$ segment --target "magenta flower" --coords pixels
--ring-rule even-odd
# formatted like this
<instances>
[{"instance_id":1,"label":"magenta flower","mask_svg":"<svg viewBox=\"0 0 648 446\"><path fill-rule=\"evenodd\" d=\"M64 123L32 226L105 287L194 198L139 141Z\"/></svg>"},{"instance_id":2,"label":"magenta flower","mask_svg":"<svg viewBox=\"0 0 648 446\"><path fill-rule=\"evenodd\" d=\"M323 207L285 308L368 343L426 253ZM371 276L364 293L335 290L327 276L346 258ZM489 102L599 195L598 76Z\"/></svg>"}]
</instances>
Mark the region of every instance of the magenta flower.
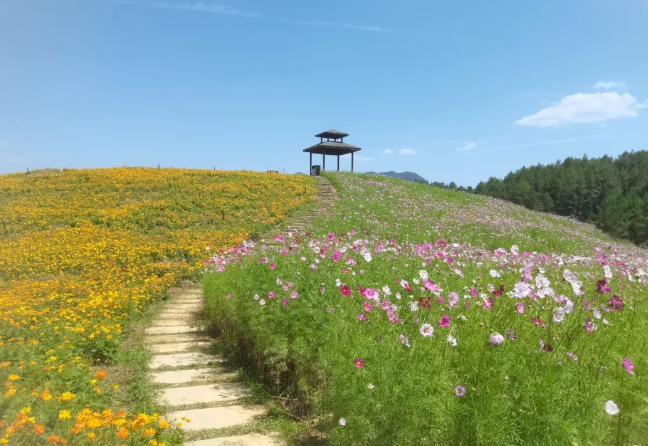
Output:
<instances>
[{"instance_id":1,"label":"magenta flower","mask_svg":"<svg viewBox=\"0 0 648 446\"><path fill-rule=\"evenodd\" d=\"M363 305L363 308L365 312L369 312L372 311L372 307L373 308L370 302L366 301Z\"/></svg>"},{"instance_id":2,"label":"magenta flower","mask_svg":"<svg viewBox=\"0 0 648 446\"><path fill-rule=\"evenodd\" d=\"M351 290L349 286L345 284L340 289L341 293L345 296L349 296L351 294Z\"/></svg>"},{"instance_id":3,"label":"magenta flower","mask_svg":"<svg viewBox=\"0 0 648 446\"><path fill-rule=\"evenodd\" d=\"M361 313L357 315L358 320L362 321L366 321L367 320L367 316L363 313Z\"/></svg>"},{"instance_id":4,"label":"magenta flower","mask_svg":"<svg viewBox=\"0 0 648 446\"><path fill-rule=\"evenodd\" d=\"M477 297L477 292L476 287L472 286L471 285L470 290L471 295L473 298Z\"/></svg>"},{"instance_id":5,"label":"magenta flower","mask_svg":"<svg viewBox=\"0 0 648 446\"><path fill-rule=\"evenodd\" d=\"M488 298L486 299L485 299L483 304L484 308L488 310L492 310L493 308L493 300L492 298Z\"/></svg>"},{"instance_id":6,"label":"magenta flower","mask_svg":"<svg viewBox=\"0 0 648 446\"><path fill-rule=\"evenodd\" d=\"M466 389L464 386L460 385L458 385L457 387L456 385L454 392L457 398L458 397L464 397L466 394Z\"/></svg>"},{"instance_id":7,"label":"magenta flower","mask_svg":"<svg viewBox=\"0 0 648 446\"><path fill-rule=\"evenodd\" d=\"M607 301L607 304L609 308L615 311L621 311L624 305L622 299L615 295L612 298Z\"/></svg>"},{"instance_id":8,"label":"magenta flower","mask_svg":"<svg viewBox=\"0 0 648 446\"><path fill-rule=\"evenodd\" d=\"M635 373L633 369L634 367L634 365L631 360L627 357L626 357L622 360L622 364L626 372L632 375L635 375Z\"/></svg>"},{"instance_id":9,"label":"magenta flower","mask_svg":"<svg viewBox=\"0 0 648 446\"><path fill-rule=\"evenodd\" d=\"M282 301L282 305L285 307L287 307L289 303L288 299L284 298Z\"/></svg>"},{"instance_id":10,"label":"magenta flower","mask_svg":"<svg viewBox=\"0 0 648 446\"><path fill-rule=\"evenodd\" d=\"M362 369L365 367L365 363L364 359L360 358L356 358L354 361L354 365L355 365L357 369Z\"/></svg>"},{"instance_id":11,"label":"magenta flower","mask_svg":"<svg viewBox=\"0 0 648 446\"><path fill-rule=\"evenodd\" d=\"M268 294L268 298L270 299L274 299L276 295L276 293L272 291L271 290Z\"/></svg>"},{"instance_id":12,"label":"magenta flower","mask_svg":"<svg viewBox=\"0 0 648 446\"><path fill-rule=\"evenodd\" d=\"M612 290L608 284L606 279L601 279L597 281L597 291L601 294L606 294L611 293Z\"/></svg>"},{"instance_id":13,"label":"magenta flower","mask_svg":"<svg viewBox=\"0 0 648 446\"><path fill-rule=\"evenodd\" d=\"M270 269L273 270L276 268L276 264L273 262L269 264Z\"/></svg>"},{"instance_id":14,"label":"magenta flower","mask_svg":"<svg viewBox=\"0 0 648 446\"><path fill-rule=\"evenodd\" d=\"M440 320L439 319L438 325L442 327L448 327L450 324L450 316L446 315L443 315Z\"/></svg>"}]
</instances>

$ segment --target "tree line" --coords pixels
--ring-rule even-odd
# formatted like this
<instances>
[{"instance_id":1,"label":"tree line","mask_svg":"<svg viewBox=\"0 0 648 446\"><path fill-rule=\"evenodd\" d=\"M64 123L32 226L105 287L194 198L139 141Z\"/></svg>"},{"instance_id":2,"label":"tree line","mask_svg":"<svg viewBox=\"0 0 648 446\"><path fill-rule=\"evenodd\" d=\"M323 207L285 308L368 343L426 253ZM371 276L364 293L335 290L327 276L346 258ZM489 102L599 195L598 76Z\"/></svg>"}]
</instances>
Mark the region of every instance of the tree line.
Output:
<instances>
[{"instance_id":1,"label":"tree line","mask_svg":"<svg viewBox=\"0 0 648 446\"><path fill-rule=\"evenodd\" d=\"M524 167L507 175L502 179L491 177L487 182L481 182L474 188L458 188L453 183L450 185L429 183L440 187L461 189L478 194L501 198L524 206L533 210L548 212L592 223L604 231L615 237L628 239L641 246L648 246L648 151L624 152L617 158L606 156L599 158L568 158L553 164Z\"/></svg>"}]
</instances>

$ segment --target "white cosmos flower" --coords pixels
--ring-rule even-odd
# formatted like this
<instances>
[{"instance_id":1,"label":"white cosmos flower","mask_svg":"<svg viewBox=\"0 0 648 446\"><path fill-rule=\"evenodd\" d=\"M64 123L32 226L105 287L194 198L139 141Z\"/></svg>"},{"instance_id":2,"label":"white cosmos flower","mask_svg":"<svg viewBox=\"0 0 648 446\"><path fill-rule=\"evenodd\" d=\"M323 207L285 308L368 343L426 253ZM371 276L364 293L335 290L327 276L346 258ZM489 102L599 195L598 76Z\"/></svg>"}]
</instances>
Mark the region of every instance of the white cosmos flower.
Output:
<instances>
[{"instance_id":1,"label":"white cosmos flower","mask_svg":"<svg viewBox=\"0 0 648 446\"><path fill-rule=\"evenodd\" d=\"M391 291L389 286L387 285L386 285L382 287L382 289L385 295L387 296L391 295Z\"/></svg>"},{"instance_id":2,"label":"white cosmos flower","mask_svg":"<svg viewBox=\"0 0 648 446\"><path fill-rule=\"evenodd\" d=\"M265 299L261 299L259 302L259 303L261 306L265 306L266 302Z\"/></svg>"},{"instance_id":3,"label":"white cosmos flower","mask_svg":"<svg viewBox=\"0 0 648 446\"><path fill-rule=\"evenodd\" d=\"M601 311L598 309L594 309L593 312L593 316L597 319L601 319L602 315Z\"/></svg>"},{"instance_id":4,"label":"white cosmos flower","mask_svg":"<svg viewBox=\"0 0 648 446\"><path fill-rule=\"evenodd\" d=\"M413 282L418 285L419 283L420 285L420 279L416 278L415 279L414 277Z\"/></svg>"},{"instance_id":5,"label":"white cosmos flower","mask_svg":"<svg viewBox=\"0 0 648 446\"><path fill-rule=\"evenodd\" d=\"M367 262L371 262L372 260L372 256L370 252L368 252L364 254L364 258Z\"/></svg>"},{"instance_id":6,"label":"white cosmos flower","mask_svg":"<svg viewBox=\"0 0 648 446\"><path fill-rule=\"evenodd\" d=\"M553 310L553 322L557 323L562 322L565 316L565 312L564 308L560 307L558 307Z\"/></svg>"},{"instance_id":7,"label":"white cosmos flower","mask_svg":"<svg viewBox=\"0 0 648 446\"><path fill-rule=\"evenodd\" d=\"M336 279L336 286L339 287L343 284L342 283L340 279L338 279L340 278Z\"/></svg>"},{"instance_id":8,"label":"white cosmos flower","mask_svg":"<svg viewBox=\"0 0 648 446\"><path fill-rule=\"evenodd\" d=\"M260 297L259 296L258 294L255 294L253 298L258 301Z\"/></svg>"},{"instance_id":9,"label":"white cosmos flower","mask_svg":"<svg viewBox=\"0 0 648 446\"><path fill-rule=\"evenodd\" d=\"M410 302L410 310L413 312L418 311L418 302L414 301L412 302Z\"/></svg>"},{"instance_id":10,"label":"white cosmos flower","mask_svg":"<svg viewBox=\"0 0 648 446\"><path fill-rule=\"evenodd\" d=\"M426 323L421 326L420 331L421 334L426 337L431 337L433 336L434 328L431 324L427 323Z\"/></svg>"},{"instance_id":11,"label":"white cosmos flower","mask_svg":"<svg viewBox=\"0 0 648 446\"><path fill-rule=\"evenodd\" d=\"M612 273L611 269L609 265L605 265L603 268L604 270L604 274L606 279L612 279L613 276Z\"/></svg>"},{"instance_id":12,"label":"white cosmos flower","mask_svg":"<svg viewBox=\"0 0 648 446\"><path fill-rule=\"evenodd\" d=\"M452 346L454 347L457 346L457 341L455 337L451 334L448 334L447 339L448 343Z\"/></svg>"},{"instance_id":13,"label":"white cosmos flower","mask_svg":"<svg viewBox=\"0 0 648 446\"><path fill-rule=\"evenodd\" d=\"M402 297L400 293L396 293L396 298L400 300Z\"/></svg>"},{"instance_id":14,"label":"white cosmos flower","mask_svg":"<svg viewBox=\"0 0 648 446\"><path fill-rule=\"evenodd\" d=\"M494 270L490 270L490 276L494 278L498 278L501 277L500 273Z\"/></svg>"},{"instance_id":15,"label":"white cosmos flower","mask_svg":"<svg viewBox=\"0 0 648 446\"><path fill-rule=\"evenodd\" d=\"M428 278L429 276L427 271L425 270L420 270L419 273L420 278L424 280Z\"/></svg>"},{"instance_id":16,"label":"white cosmos flower","mask_svg":"<svg viewBox=\"0 0 648 446\"><path fill-rule=\"evenodd\" d=\"M610 415L617 415L619 412L619 408L615 402L611 400L608 400L605 404L605 412Z\"/></svg>"}]
</instances>

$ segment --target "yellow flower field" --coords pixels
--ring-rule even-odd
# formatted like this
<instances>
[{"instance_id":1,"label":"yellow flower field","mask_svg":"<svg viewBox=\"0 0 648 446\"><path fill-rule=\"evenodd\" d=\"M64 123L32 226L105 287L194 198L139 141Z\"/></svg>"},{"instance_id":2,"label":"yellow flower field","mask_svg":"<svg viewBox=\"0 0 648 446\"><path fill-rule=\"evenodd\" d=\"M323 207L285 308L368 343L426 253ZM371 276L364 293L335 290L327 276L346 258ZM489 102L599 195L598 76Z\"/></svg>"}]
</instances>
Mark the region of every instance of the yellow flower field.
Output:
<instances>
[{"instance_id":1,"label":"yellow flower field","mask_svg":"<svg viewBox=\"0 0 648 446\"><path fill-rule=\"evenodd\" d=\"M116 405L113 387L101 366L112 362L129 320L176 282L199 272L211 251L233 246L266 227L281 221L289 212L314 199L316 189L310 177L275 174L174 169L118 168L110 169L43 171L0 176L0 384L0 444L27 445L52 444L87 445L149 444L162 445L168 424L156 414L133 414Z\"/></svg>"}]
</instances>

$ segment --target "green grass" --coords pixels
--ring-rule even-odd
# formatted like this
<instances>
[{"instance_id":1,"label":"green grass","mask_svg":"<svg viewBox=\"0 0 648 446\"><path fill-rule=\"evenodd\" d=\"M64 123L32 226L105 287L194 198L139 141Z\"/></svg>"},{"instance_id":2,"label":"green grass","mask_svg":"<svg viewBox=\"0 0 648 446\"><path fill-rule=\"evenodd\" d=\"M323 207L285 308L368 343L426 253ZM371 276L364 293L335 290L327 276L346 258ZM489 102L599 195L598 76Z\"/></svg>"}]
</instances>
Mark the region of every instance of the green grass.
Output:
<instances>
[{"instance_id":1,"label":"green grass","mask_svg":"<svg viewBox=\"0 0 648 446\"><path fill-rule=\"evenodd\" d=\"M327 174L341 196L332 213L315 221L311 238L287 240L280 248L258 246L218 259L227 263L224 272L207 274L204 280L208 320L226 344L271 393L289 401L292 414L312 417L334 445L646 445L648 410L647 352L642 343L647 330L648 253L626 243L615 242L590 225L537 213L497 200L369 175ZM611 292L597 290L597 281L605 277L607 263ZM604 409L608 399L619 405L619 413L611 416ZM497 348L488 342L492 334L501 333L506 340ZM628 373L620 363L627 356L634 364L635 376ZM424 337L420 331L427 322L435 328L433 337ZM613 294L624 304L618 311L613 309ZM467 389L464 397L454 395L458 385ZM441 316L449 316L449 326L440 326ZM524 304L525 313L518 313L516 303ZM450 345L448 334L456 339L457 346ZM356 367L356 359L363 359L363 368ZM424 281L422 269L434 283Z\"/></svg>"}]
</instances>

